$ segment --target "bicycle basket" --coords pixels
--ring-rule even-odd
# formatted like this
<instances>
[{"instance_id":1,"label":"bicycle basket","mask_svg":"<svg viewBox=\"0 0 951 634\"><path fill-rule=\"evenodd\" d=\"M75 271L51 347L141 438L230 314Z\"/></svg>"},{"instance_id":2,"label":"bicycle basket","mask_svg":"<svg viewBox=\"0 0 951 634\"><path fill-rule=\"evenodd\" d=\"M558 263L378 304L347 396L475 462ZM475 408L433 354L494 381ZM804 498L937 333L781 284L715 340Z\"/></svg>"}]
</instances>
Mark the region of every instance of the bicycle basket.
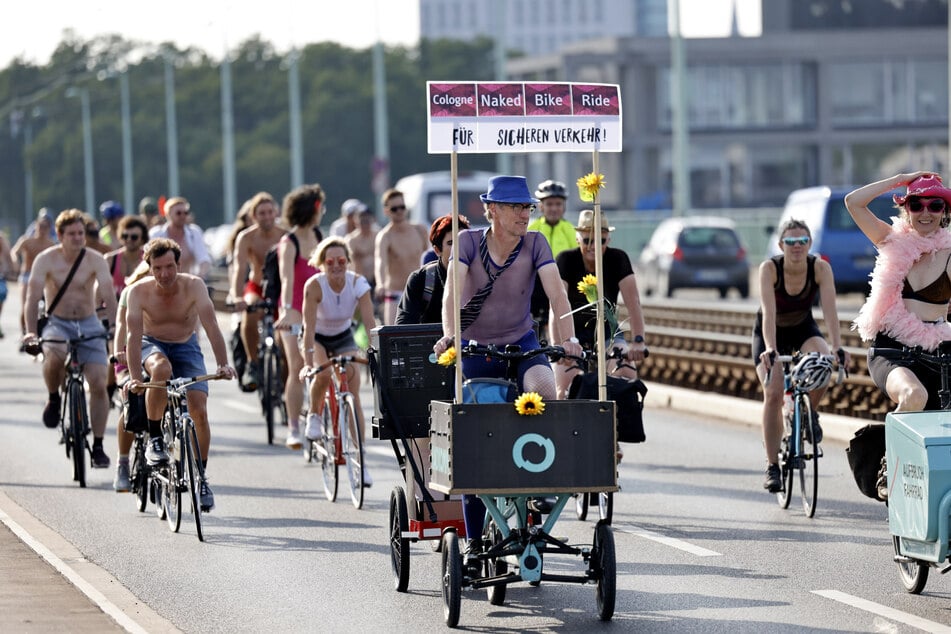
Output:
<instances>
[{"instance_id":1,"label":"bicycle basket","mask_svg":"<svg viewBox=\"0 0 951 634\"><path fill-rule=\"evenodd\" d=\"M822 388L829 384L833 370L833 366L830 359L815 353L810 353L802 358L794 367L791 378L792 384L807 392Z\"/></svg>"}]
</instances>

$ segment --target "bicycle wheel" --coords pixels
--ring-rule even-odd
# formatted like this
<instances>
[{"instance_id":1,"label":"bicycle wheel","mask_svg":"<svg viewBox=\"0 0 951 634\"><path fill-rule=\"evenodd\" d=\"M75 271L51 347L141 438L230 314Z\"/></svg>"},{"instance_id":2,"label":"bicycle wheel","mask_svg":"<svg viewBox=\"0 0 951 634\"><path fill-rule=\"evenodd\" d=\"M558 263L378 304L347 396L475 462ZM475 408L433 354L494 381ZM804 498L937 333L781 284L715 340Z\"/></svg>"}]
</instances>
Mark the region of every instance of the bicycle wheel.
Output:
<instances>
[{"instance_id":1,"label":"bicycle wheel","mask_svg":"<svg viewBox=\"0 0 951 634\"><path fill-rule=\"evenodd\" d=\"M167 517L168 504L166 500L167 494L167 488L161 480L168 475L168 471L167 467L157 467L151 473L149 481L149 488L151 500L154 504L157 517L161 520L165 520Z\"/></svg>"},{"instance_id":2,"label":"bicycle wheel","mask_svg":"<svg viewBox=\"0 0 951 634\"><path fill-rule=\"evenodd\" d=\"M86 407L84 391L80 382L76 381L70 381L69 388L70 430L68 443L72 445L73 476L81 488L86 488L85 471L86 466L85 459L86 430L88 426L86 415Z\"/></svg>"},{"instance_id":3,"label":"bicycle wheel","mask_svg":"<svg viewBox=\"0 0 951 634\"><path fill-rule=\"evenodd\" d=\"M797 409L799 410L800 430L802 454L799 463L799 476L803 508L808 518L814 517L816 508L818 487L818 460L820 452L819 447L812 443L812 416L811 403L808 394L799 394L797 401Z\"/></svg>"},{"instance_id":4,"label":"bicycle wheel","mask_svg":"<svg viewBox=\"0 0 951 634\"><path fill-rule=\"evenodd\" d=\"M200 486L202 475L197 434L194 423L188 420L185 424L182 455L185 468L185 481L190 495L191 505L199 541L203 541L202 521L201 517L202 513L199 496L198 486Z\"/></svg>"},{"instance_id":5,"label":"bicycle wheel","mask_svg":"<svg viewBox=\"0 0 951 634\"><path fill-rule=\"evenodd\" d=\"M789 436L784 436L781 442L780 452L778 458L782 488L776 493L777 501L781 508L786 509L789 507L791 500L793 480L793 470L790 463L791 453L789 445L790 440Z\"/></svg>"},{"instance_id":6,"label":"bicycle wheel","mask_svg":"<svg viewBox=\"0 0 951 634\"><path fill-rule=\"evenodd\" d=\"M138 512L144 512L147 506L149 494L150 479L148 475L148 467L144 455L144 436L141 434L136 434L134 442L133 453L130 467L131 475L131 488Z\"/></svg>"},{"instance_id":7,"label":"bicycle wheel","mask_svg":"<svg viewBox=\"0 0 951 634\"><path fill-rule=\"evenodd\" d=\"M364 497L363 462L364 458L363 435L355 411L352 394L345 394L341 401L341 438L342 452L345 460L352 503L356 509L362 508Z\"/></svg>"},{"instance_id":8,"label":"bicycle wheel","mask_svg":"<svg viewBox=\"0 0 951 634\"><path fill-rule=\"evenodd\" d=\"M408 516L406 495L402 486L396 486L391 493L389 515L391 567L394 577L394 586L397 592L407 592L410 572L410 563L409 540L403 537L404 531L408 530Z\"/></svg>"},{"instance_id":9,"label":"bicycle wheel","mask_svg":"<svg viewBox=\"0 0 951 634\"><path fill-rule=\"evenodd\" d=\"M899 574L902 583L907 592L913 594L920 594L923 590L927 582L930 570L930 566L902 555L899 546L900 537L892 535L893 542ZM898 561L898 557L905 559L909 559L909 561Z\"/></svg>"},{"instance_id":10,"label":"bicycle wheel","mask_svg":"<svg viewBox=\"0 0 951 634\"><path fill-rule=\"evenodd\" d=\"M587 517L589 505L589 493L575 493L575 504L576 516L579 521L585 521Z\"/></svg>"},{"instance_id":11,"label":"bicycle wheel","mask_svg":"<svg viewBox=\"0 0 951 634\"><path fill-rule=\"evenodd\" d=\"M612 523L613 517L613 504L614 500L613 496L613 492L601 492L597 494L600 519L609 525Z\"/></svg>"},{"instance_id":12,"label":"bicycle wheel","mask_svg":"<svg viewBox=\"0 0 951 634\"><path fill-rule=\"evenodd\" d=\"M329 400L324 403L323 411L322 430L320 442L322 446L321 457L322 476L325 495L329 501L334 502L337 496L338 484L338 467L336 459L336 439L334 433L334 427L330 410Z\"/></svg>"},{"instance_id":13,"label":"bicycle wheel","mask_svg":"<svg viewBox=\"0 0 951 634\"><path fill-rule=\"evenodd\" d=\"M502 557L485 559L485 573L487 577L494 577L508 574L508 566L506 561ZM507 591L507 584L499 584L487 586L487 597L491 605L499 606L504 604ZM502 542L502 536L501 532L497 527L494 521L490 521L486 528L485 534L483 540L486 549L490 549L496 546Z\"/></svg>"},{"instance_id":14,"label":"bicycle wheel","mask_svg":"<svg viewBox=\"0 0 951 634\"><path fill-rule=\"evenodd\" d=\"M454 531L448 531L443 535L442 560L442 595L444 606L444 619L447 627L455 627L459 621L461 607L462 575L462 558L460 553L458 537Z\"/></svg>"},{"instance_id":15,"label":"bicycle wheel","mask_svg":"<svg viewBox=\"0 0 951 634\"><path fill-rule=\"evenodd\" d=\"M181 448L180 444L181 439L170 431L175 427L167 419L164 426L166 446L169 454L169 460L167 470L167 481L163 486L165 492L164 501L166 508L166 520L172 532L178 532L180 528L182 511L181 506L181 497L182 489L181 485L182 475Z\"/></svg>"},{"instance_id":16,"label":"bicycle wheel","mask_svg":"<svg viewBox=\"0 0 951 634\"><path fill-rule=\"evenodd\" d=\"M274 395L271 385L276 368L273 354L269 348L265 347L263 351L263 355L259 359L261 366L261 372L259 389L262 408L266 425L267 441L269 445L273 445L274 431Z\"/></svg>"},{"instance_id":17,"label":"bicycle wheel","mask_svg":"<svg viewBox=\"0 0 951 634\"><path fill-rule=\"evenodd\" d=\"M615 608L616 594L616 557L615 544L611 527L600 520L595 528L592 549L590 556L590 567L597 580L596 593L596 601L599 619L603 621L608 621L612 619Z\"/></svg>"}]
</instances>

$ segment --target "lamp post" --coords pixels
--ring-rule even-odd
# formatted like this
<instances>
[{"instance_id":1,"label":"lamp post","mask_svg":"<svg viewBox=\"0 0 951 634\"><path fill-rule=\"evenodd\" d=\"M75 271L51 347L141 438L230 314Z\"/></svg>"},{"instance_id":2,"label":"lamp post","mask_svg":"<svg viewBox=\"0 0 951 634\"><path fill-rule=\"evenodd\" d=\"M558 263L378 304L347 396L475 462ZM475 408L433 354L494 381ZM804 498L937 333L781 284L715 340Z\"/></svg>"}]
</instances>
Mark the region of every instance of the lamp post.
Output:
<instances>
[{"instance_id":1,"label":"lamp post","mask_svg":"<svg viewBox=\"0 0 951 634\"><path fill-rule=\"evenodd\" d=\"M88 214L92 215L96 213L94 182L93 150L92 145L90 105L88 88L83 88L70 87L66 93L67 97L79 97L81 102L83 147L85 194L85 209Z\"/></svg>"}]
</instances>

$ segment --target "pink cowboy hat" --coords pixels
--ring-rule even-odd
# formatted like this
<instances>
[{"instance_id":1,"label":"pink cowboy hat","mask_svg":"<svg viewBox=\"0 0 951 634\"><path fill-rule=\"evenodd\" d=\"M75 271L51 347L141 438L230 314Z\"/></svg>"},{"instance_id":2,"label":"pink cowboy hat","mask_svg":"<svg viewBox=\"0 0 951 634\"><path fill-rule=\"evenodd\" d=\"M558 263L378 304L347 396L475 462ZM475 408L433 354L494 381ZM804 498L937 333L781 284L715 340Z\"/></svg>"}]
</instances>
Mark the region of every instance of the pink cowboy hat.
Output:
<instances>
[{"instance_id":1,"label":"pink cowboy hat","mask_svg":"<svg viewBox=\"0 0 951 634\"><path fill-rule=\"evenodd\" d=\"M922 176L908 184L905 196L901 196L897 194L893 195L893 201L898 205L903 206L909 196L929 198L943 198L950 207L951 205L951 190L943 186L940 176L933 174L932 175Z\"/></svg>"}]
</instances>

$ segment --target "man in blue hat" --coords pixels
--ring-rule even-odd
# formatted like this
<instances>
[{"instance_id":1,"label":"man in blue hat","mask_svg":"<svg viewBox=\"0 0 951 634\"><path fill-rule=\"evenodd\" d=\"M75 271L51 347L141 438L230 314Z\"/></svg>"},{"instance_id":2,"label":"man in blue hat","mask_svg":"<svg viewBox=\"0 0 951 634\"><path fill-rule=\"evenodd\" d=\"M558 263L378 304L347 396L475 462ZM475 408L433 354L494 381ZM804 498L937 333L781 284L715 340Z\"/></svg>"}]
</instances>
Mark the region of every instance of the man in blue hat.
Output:
<instances>
[{"instance_id":1,"label":"man in blue hat","mask_svg":"<svg viewBox=\"0 0 951 634\"><path fill-rule=\"evenodd\" d=\"M520 176L497 176L490 179L487 194L480 195L490 227L461 231L454 245L448 272L443 302L443 335L433 347L437 356L455 343L464 347L470 341L503 347L515 343L525 352L539 347L530 310L532 289L538 274L555 316L551 325L553 343L562 345L569 355L581 355L581 348L576 337L568 299L548 242L541 233L527 230L537 200L529 192L525 178ZM544 400L555 400L556 394L554 374L547 358L539 356L521 362L517 370L520 392L537 392ZM485 509L474 495L463 498L467 535L473 536L466 551L471 555L481 551L481 535ZM461 359L464 376L468 378L505 376L505 364L499 360L468 357ZM460 299L462 306L459 325L455 324L454 303L455 274L461 282ZM474 566L478 560L469 558Z\"/></svg>"}]
</instances>

